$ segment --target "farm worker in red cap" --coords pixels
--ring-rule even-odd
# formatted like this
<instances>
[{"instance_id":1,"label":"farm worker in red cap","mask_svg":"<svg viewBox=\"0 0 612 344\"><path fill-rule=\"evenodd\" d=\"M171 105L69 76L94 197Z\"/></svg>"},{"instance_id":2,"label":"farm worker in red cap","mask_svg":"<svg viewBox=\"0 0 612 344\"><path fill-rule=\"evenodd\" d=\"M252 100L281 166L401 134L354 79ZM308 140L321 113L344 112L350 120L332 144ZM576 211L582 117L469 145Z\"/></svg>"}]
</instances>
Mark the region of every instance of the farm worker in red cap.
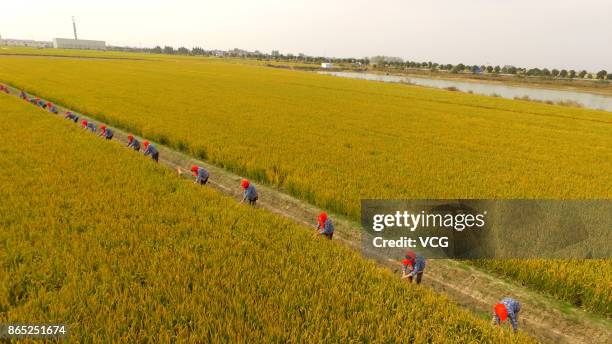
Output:
<instances>
[{"instance_id":1,"label":"farm worker in red cap","mask_svg":"<svg viewBox=\"0 0 612 344\"><path fill-rule=\"evenodd\" d=\"M250 205L255 205L257 200L258 200L258 195L254 185L250 183L247 179L243 179L241 183L241 187L244 189L243 198L241 201L242 204L247 199Z\"/></svg>"},{"instance_id":2,"label":"farm worker in red cap","mask_svg":"<svg viewBox=\"0 0 612 344\"><path fill-rule=\"evenodd\" d=\"M317 226L318 234L326 237L326 238L331 240L333 236L334 231L334 227L332 221L325 212L321 212L317 220Z\"/></svg>"},{"instance_id":3,"label":"farm worker in red cap","mask_svg":"<svg viewBox=\"0 0 612 344\"><path fill-rule=\"evenodd\" d=\"M517 316L520 311L521 307L520 303L516 300L510 297L506 297L494 306L493 321L494 325L499 325L503 322L509 317L514 332L518 331L518 323Z\"/></svg>"},{"instance_id":4,"label":"farm worker in red cap","mask_svg":"<svg viewBox=\"0 0 612 344\"><path fill-rule=\"evenodd\" d=\"M192 164L191 169L191 170L196 178L195 183L202 184L200 185L204 185L208 182L209 175L208 171L202 167L197 166Z\"/></svg>"},{"instance_id":5,"label":"farm worker in red cap","mask_svg":"<svg viewBox=\"0 0 612 344\"><path fill-rule=\"evenodd\" d=\"M402 269L403 273L402 278L407 278L407 275L414 269L413 265L412 260L408 259L409 258L404 258L402 261Z\"/></svg>"},{"instance_id":6,"label":"farm worker in red cap","mask_svg":"<svg viewBox=\"0 0 612 344\"><path fill-rule=\"evenodd\" d=\"M159 157L159 153L153 144L149 143L149 141L145 141L144 140L143 145L145 149L144 155L147 156L150 154L152 159L153 160L157 162L158 162Z\"/></svg>"},{"instance_id":7,"label":"farm worker in red cap","mask_svg":"<svg viewBox=\"0 0 612 344\"><path fill-rule=\"evenodd\" d=\"M103 137L108 140L112 139L113 135L114 135L112 131L112 130L107 128L106 125L101 125L101 133L98 135Z\"/></svg>"},{"instance_id":8,"label":"farm worker in red cap","mask_svg":"<svg viewBox=\"0 0 612 344\"><path fill-rule=\"evenodd\" d=\"M417 254L410 249L407 253L403 262L404 268L403 274L402 278L408 278L411 283L413 280L414 276L416 276L416 283L420 285L422 277L426 264L423 255Z\"/></svg>"},{"instance_id":9,"label":"farm worker in red cap","mask_svg":"<svg viewBox=\"0 0 612 344\"><path fill-rule=\"evenodd\" d=\"M137 139L136 140L132 134L128 135L128 143L127 147L129 148L133 148L135 151L139 151L140 149L140 143Z\"/></svg>"}]
</instances>

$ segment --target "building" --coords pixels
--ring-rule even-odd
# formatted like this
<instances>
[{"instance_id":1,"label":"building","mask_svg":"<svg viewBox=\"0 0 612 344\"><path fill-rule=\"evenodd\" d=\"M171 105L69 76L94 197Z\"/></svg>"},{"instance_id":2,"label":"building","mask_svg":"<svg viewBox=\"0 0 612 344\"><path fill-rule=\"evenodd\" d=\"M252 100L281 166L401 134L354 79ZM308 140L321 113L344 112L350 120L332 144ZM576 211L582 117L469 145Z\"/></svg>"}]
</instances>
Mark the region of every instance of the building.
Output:
<instances>
[{"instance_id":1,"label":"building","mask_svg":"<svg viewBox=\"0 0 612 344\"><path fill-rule=\"evenodd\" d=\"M59 49L74 49L97 50L106 50L106 45L105 41L87 40L77 39L57 38L53 38L53 47Z\"/></svg>"},{"instance_id":2,"label":"building","mask_svg":"<svg viewBox=\"0 0 612 344\"><path fill-rule=\"evenodd\" d=\"M53 46L52 42L48 41L39 41L31 40L13 39L9 38L3 39L0 35L0 45L9 46L35 47L36 48L50 48Z\"/></svg>"},{"instance_id":3,"label":"building","mask_svg":"<svg viewBox=\"0 0 612 344\"><path fill-rule=\"evenodd\" d=\"M325 62L321 63L321 68L325 69L329 69L333 68L333 64L329 62Z\"/></svg>"}]
</instances>

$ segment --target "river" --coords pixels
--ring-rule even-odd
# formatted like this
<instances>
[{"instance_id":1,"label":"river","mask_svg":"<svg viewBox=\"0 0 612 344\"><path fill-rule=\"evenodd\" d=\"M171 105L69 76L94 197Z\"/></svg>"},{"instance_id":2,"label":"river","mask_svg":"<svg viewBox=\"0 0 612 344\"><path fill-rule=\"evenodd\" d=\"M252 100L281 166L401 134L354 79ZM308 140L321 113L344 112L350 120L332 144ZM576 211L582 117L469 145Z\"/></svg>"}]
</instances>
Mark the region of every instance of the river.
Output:
<instances>
[{"instance_id":1,"label":"river","mask_svg":"<svg viewBox=\"0 0 612 344\"><path fill-rule=\"evenodd\" d=\"M468 81L470 82L408 76L386 75L368 73L348 72L319 72L319 73L333 76L396 83L406 83L429 87L442 88L453 87L463 92L472 92L476 94L487 95L497 95L504 98L512 99L527 96L532 99L542 101L550 101L555 102L570 101L579 103L586 108L608 111L612 112L612 97L608 96L584 92L538 88L503 85L492 83L478 82Z\"/></svg>"}]
</instances>

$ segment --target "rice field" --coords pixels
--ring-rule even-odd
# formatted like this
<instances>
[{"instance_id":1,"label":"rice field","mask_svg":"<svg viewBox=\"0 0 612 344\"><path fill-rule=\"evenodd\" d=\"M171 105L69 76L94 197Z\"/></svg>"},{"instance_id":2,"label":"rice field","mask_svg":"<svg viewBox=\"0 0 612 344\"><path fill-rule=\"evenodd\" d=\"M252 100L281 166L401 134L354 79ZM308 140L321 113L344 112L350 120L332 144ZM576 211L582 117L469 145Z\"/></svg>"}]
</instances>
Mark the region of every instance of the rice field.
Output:
<instances>
[{"instance_id":1,"label":"rice field","mask_svg":"<svg viewBox=\"0 0 612 344\"><path fill-rule=\"evenodd\" d=\"M300 342L326 341L411 342L473 341L494 343L531 342L524 334L512 335L465 311L427 289L402 283L391 273L377 267L343 246L313 236L312 230L261 210L239 205L233 200L207 188L198 187L114 141L109 142L82 130L75 125L0 93L3 119L0 124L5 140L0 151L0 322L63 322L68 324L71 342L142 342L147 341L236 342L285 341Z\"/></svg>"},{"instance_id":2,"label":"rice field","mask_svg":"<svg viewBox=\"0 0 612 344\"><path fill-rule=\"evenodd\" d=\"M145 60L100 60L0 57L0 80L33 92L117 126L191 154L234 172L277 187L296 197L355 220L359 218L359 200L363 198L421 199L432 198L497 198L608 199L612 197L612 121L610 113L518 101L409 86L342 79L302 72L265 68L256 64L201 58L160 58ZM488 268L587 309L609 315L612 292L610 274L590 271L608 271L609 261L561 265L581 276L593 276L594 280L559 273L557 262L543 261L530 265L531 270L518 273L510 264L492 261L485 264Z\"/></svg>"}]
</instances>

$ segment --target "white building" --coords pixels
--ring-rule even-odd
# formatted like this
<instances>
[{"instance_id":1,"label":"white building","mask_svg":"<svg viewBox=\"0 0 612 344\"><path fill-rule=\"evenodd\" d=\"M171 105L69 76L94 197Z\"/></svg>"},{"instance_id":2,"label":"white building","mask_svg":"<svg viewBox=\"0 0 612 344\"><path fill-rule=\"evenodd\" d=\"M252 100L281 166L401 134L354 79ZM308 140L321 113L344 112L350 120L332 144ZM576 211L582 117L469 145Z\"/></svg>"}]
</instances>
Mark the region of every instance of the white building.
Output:
<instances>
[{"instance_id":1,"label":"white building","mask_svg":"<svg viewBox=\"0 0 612 344\"><path fill-rule=\"evenodd\" d=\"M52 42L46 41L25 40L19 39L13 39L9 38L3 39L0 35L0 45L9 46L21 46L26 47L47 48L51 48L52 46Z\"/></svg>"},{"instance_id":2,"label":"white building","mask_svg":"<svg viewBox=\"0 0 612 344\"><path fill-rule=\"evenodd\" d=\"M321 68L326 69L331 69L333 66L333 64L329 62L325 62L321 63Z\"/></svg>"},{"instance_id":3,"label":"white building","mask_svg":"<svg viewBox=\"0 0 612 344\"><path fill-rule=\"evenodd\" d=\"M58 38L53 38L53 47L60 49L75 49L98 50L105 50L106 46L105 41L89 40L76 39Z\"/></svg>"}]
</instances>

